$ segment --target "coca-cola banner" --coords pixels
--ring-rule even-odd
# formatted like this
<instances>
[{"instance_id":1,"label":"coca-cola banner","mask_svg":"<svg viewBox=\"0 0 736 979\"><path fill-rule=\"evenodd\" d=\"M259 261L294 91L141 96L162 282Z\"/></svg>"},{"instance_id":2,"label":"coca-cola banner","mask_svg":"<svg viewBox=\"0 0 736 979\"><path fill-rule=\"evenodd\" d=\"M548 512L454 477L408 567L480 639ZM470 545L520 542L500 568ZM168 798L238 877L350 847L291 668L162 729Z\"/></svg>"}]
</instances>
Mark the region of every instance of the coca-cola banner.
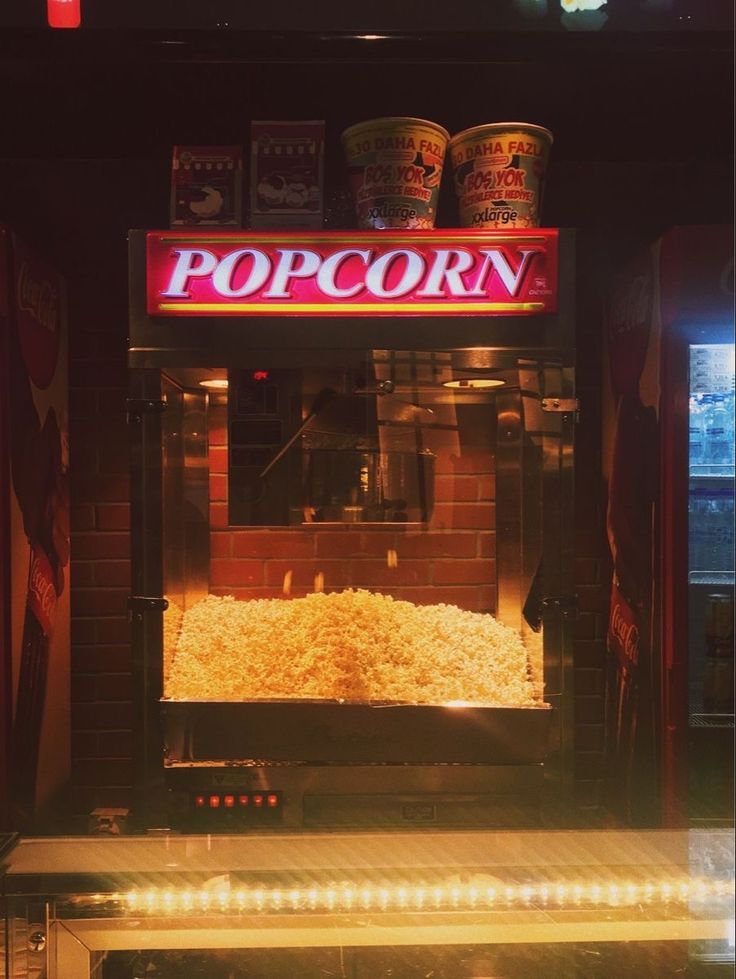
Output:
<instances>
[{"instance_id":1,"label":"coca-cola banner","mask_svg":"<svg viewBox=\"0 0 736 979\"><path fill-rule=\"evenodd\" d=\"M501 232L455 230L408 233L342 232L292 233L252 232L200 233L152 232L147 235L147 310L154 316L335 315L347 316L412 315L525 315L555 312L557 307L558 231L539 229Z\"/></svg>"},{"instance_id":2,"label":"coca-cola banner","mask_svg":"<svg viewBox=\"0 0 736 979\"><path fill-rule=\"evenodd\" d=\"M61 310L62 296L58 274L16 238L15 243L15 287L18 333L24 364L32 381L37 388L44 389L48 387L56 371L61 333Z\"/></svg>"}]
</instances>

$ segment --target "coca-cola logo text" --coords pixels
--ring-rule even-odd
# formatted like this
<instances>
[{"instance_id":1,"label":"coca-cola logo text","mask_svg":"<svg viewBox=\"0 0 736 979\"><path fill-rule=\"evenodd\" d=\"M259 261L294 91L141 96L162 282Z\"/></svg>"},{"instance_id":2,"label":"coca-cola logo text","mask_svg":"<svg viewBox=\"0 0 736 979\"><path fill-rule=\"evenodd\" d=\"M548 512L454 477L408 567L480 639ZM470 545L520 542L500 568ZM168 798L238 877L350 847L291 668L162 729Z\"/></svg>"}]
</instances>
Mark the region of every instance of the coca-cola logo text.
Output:
<instances>
[{"instance_id":1,"label":"coca-cola logo text","mask_svg":"<svg viewBox=\"0 0 736 979\"><path fill-rule=\"evenodd\" d=\"M52 334L58 333L59 325L59 302L58 291L52 282L47 279L34 279L31 273L27 262L22 262L18 276L18 309L29 314L38 324Z\"/></svg>"},{"instance_id":2,"label":"coca-cola logo text","mask_svg":"<svg viewBox=\"0 0 736 979\"><path fill-rule=\"evenodd\" d=\"M57 596L53 572L46 556L39 548L34 547L31 556L31 562L29 574L28 603L46 635L51 633L55 619Z\"/></svg>"},{"instance_id":3,"label":"coca-cola logo text","mask_svg":"<svg viewBox=\"0 0 736 979\"><path fill-rule=\"evenodd\" d=\"M638 664L640 637L639 631L635 623L629 621L620 604L616 603L613 607L610 620L610 629L612 636L616 638L620 645L626 658L634 665Z\"/></svg>"}]
</instances>

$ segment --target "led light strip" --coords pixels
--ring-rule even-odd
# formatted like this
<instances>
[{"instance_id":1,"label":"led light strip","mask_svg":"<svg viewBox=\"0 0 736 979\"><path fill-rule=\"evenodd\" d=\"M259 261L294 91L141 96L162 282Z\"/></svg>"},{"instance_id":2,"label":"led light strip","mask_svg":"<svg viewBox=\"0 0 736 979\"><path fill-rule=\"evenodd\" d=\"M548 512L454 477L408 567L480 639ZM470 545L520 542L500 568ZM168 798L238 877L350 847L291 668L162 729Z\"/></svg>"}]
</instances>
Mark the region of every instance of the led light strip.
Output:
<instances>
[{"instance_id":1,"label":"led light strip","mask_svg":"<svg viewBox=\"0 0 736 979\"><path fill-rule=\"evenodd\" d=\"M208 889L166 889L132 890L125 894L108 895L100 899L114 902L126 913L167 915L172 914L328 912L375 911L487 910L536 906L574 907L589 906L623 907L644 904L684 904L718 898L734 898L734 881L679 879L638 882L602 881L598 883L550 882L535 885L527 884L459 885L381 886L357 883L320 887L289 888L267 887Z\"/></svg>"}]
</instances>

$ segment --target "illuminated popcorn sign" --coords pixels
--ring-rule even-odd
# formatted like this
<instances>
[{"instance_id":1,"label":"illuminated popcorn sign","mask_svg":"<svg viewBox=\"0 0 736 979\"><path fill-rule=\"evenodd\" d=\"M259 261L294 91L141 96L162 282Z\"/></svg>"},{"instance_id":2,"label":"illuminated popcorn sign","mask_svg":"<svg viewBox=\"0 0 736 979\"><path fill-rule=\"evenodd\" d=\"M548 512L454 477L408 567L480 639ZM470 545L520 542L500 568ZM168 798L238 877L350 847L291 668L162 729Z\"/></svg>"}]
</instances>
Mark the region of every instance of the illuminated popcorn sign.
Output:
<instances>
[{"instance_id":1,"label":"illuminated popcorn sign","mask_svg":"<svg viewBox=\"0 0 736 979\"><path fill-rule=\"evenodd\" d=\"M340 315L344 316L413 314L430 315L525 315L556 312L558 267L557 230L536 229L504 232L455 230L395 234L382 232L310 233L237 232L186 234L154 231L147 235L147 310L153 316Z\"/></svg>"}]
</instances>

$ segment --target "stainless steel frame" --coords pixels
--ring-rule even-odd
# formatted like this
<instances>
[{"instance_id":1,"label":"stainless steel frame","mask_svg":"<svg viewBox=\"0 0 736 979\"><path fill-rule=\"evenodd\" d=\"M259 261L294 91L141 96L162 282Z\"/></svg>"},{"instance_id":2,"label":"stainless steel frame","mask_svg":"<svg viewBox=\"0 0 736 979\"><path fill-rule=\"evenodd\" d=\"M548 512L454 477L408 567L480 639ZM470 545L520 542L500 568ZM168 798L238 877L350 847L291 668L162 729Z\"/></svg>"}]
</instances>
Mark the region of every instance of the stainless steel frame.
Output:
<instances>
[{"instance_id":1,"label":"stainless steel frame","mask_svg":"<svg viewBox=\"0 0 736 979\"><path fill-rule=\"evenodd\" d=\"M187 448L173 444L201 407L191 392L178 389L173 378L188 368L251 366L256 352L265 361L287 349L308 361L328 349L491 350L505 364L515 364L521 382L498 396L499 414L506 422L497 447L498 614L501 620L522 630L543 669L546 700L554 706L552 753L545 772L554 784L554 804L560 804L572 778L571 640L569 610L572 604L572 494L573 420L571 414L541 412L542 398L573 398L574 250L572 232L560 232L559 312L556 316L424 319L410 316L398 322L383 318L317 320L303 317L272 320L254 317L232 322L213 318L171 320L149 317L145 311L145 233L131 232L130 349L132 412L132 537L133 595L157 599L168 593L187 602L207 590L206 546L193 561L171 551L190 534L203 534L204 485L185 481L184 453L201 458L202 440L190 434ZM181 750L193 725L217 716L220 704L166 705L162 720L162 615L154 603L135 607L133 636L138 718L135 767L138 784L138 811L145 825L169 825L172 793L188 778L196 784L196 759ZM327 762L411 761L418 777L409 780L415 792L437 781L425 777L433 760L466 764L466 788L504 782L503 767L519 763L519 755L502 757L492 745L467 757L433 759L429 752L392 755L375 759L360 755L307 760ZM182 480L183 497L194 519L186 526L182 513L164 512L161 490L164 480ZM527 594L543 628L539 636L521 616ZM164 477L162 444L177 462ZM374 712L364 731L371 734L381 715ZM164 393L174 411L158 410ZM249 758L269 757L267 744ZM165 772L164 759L178 768ZM249 706L229 704L226 712ZM539 768L540 758L525 760ZM407 709L421 717L421 707ZM296 743L293 761L300 760ZM512 727L506 740L516 738Z\"/></svg>"}]
</instances>

